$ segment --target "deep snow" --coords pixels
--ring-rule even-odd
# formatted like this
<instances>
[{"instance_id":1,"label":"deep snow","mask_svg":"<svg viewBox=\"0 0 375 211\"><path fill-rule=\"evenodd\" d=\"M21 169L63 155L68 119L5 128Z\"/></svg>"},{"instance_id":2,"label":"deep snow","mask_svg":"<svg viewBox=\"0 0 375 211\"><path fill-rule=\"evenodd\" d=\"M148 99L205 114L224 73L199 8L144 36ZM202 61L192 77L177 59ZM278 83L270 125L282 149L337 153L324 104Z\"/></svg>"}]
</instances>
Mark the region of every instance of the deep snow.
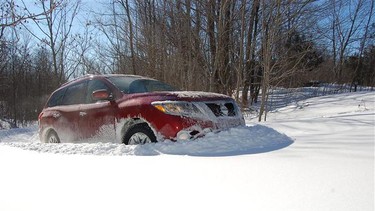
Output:
<instances>
[{"instance_id":1,"label":"deep snow","mask_svg":"<svg viewBox=\"0 0 375 211\"><path fill-rule=\"evenodd\" d=\"M255 125L250 127L240 127L234 128L218 133L209 133L206 136L195 141L185 142L174 142L167 140L163 142L135 146L113 143L86 143L74 144L70 143L54 144L49 144L41 143L38 136L36 127L23 129L14 129L6 131L0 131L0 136L3 140L1 144L34 151L55 153L72 154L105 155L152 155L169 154L182 155L205 156L224 156L259 153L280 149L294 143L291 139L285 135L279 133L271 128L259 125Z\"/></svg>"},{"instance_id":2,"label":"deep snow","mask_svg":"<svg viewBox=\"0 0 375 211\"><path fill-rule=\"evenodd\" d=\"M374 92L362 92L325 96L294 102L285 107L280 107L269 114L267 122L258 123L253 119L247 119L248 127L236 128L216 134L211 134L203 139L192 142L167 142L140 146L128 146L104 143L82 144L41 144L38 140L36 127L0 131L0 210L161 210L370 210L374 210L374 153L375 99Z\"/></svg>"}]
</instances>

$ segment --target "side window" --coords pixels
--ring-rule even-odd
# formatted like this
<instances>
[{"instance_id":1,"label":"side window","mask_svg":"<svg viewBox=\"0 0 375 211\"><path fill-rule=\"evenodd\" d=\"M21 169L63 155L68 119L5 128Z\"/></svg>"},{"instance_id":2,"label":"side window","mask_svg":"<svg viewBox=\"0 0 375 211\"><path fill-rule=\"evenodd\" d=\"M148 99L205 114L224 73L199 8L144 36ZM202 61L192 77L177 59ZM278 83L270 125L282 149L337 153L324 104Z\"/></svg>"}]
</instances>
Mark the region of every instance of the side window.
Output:
<instances>
[{"instance_id":1,"label":"side window","mask_svg":"<svg viewBox=\"0 0 375 211\"><path fill-rule=\"evenodd\" d=\"M133 82L132 82L129 87L129 93L143 93L147 92L146 87L144 85L143 80L137 80Z\"/></svg>"},{"instance_id":2,"label":"side window","mask_svg":"<svg viewBox=\"0 0 375 211\"><path fill-rule=\"evenodd\" d=\"M61 105L64 94L66 90L65 88L60 90L59 90L52 95L47 104L48 107L52 107L56 106Z\"/></svg>"},{"instance_id":3,"label":"side window","mask_svg":"<svg viewBox=\"0 0 375 211\"><path fill-rule=\"evenodd\" d=\"M84 103L85 99L84 97L85 97L86 82L81 82L83 83L75 84L73 85L68 87L65 93L62 104L65 105L81 104Z\"/></svg>"},{"instance_id":4,"label":"side window","mask_svg":"<svg viewBox=\"0 0 375 211\"><path fill-rule=\"evenodd\" d=\"M90 80L88 83L88 85L86 97L86 103L93 103L97 102L93 100L92 97L92 93L97 90L101 90L104 89L108 91L110 91L110 90L105 83L99 80Z\"/></svg>"}]
</instances>

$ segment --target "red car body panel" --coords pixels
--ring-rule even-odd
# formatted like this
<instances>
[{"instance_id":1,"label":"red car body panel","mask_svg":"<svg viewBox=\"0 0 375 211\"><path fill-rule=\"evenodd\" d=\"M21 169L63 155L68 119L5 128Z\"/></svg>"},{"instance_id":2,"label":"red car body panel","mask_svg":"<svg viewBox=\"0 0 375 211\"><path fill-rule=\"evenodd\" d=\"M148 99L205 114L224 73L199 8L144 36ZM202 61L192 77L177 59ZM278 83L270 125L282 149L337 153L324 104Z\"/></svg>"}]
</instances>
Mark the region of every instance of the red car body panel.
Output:
<instances>
[{"instance_id":1,"label":"red car body panel","mask_svg":"<svg viewBox=\"0 0 375 211\"><path fill-rule=\"evenodd\" d=\"M93 104L81 104L79 109L80 113L79 127L80 131L81 139L93 137L103 126L107 126L114 129L115 127L115 123L116 113L118 109L117 105L111 102L100 102ZM111 138L108 133L106 138Z\"/></svg>"},{"instance_id":2,"label":"red car body panel","mask_svg":"<svg viewBox=\"0 0 375 211\"><path fill-rule=\"evenodd\" d=\"M160 92L156 93L151 93L133 94L125 96L118 101L118 106L120 110L118 113L117 119L130 116L131 117L139 117L143 118L152 125L151 126L161 133L164 137L170 139L174 139L179 131L184 128L188 128L194 125L199 125L203 128L213 128L213 123L209 121L205 120L195 119L187 117L168 115L158 110L154 107L150 106L152 102L159 101L177 101L195 102L199 101L203 102L206 101L215 100L213 101L223 100L223 98L213 97L214 98L203 97L198 99L194 98L179 98L177 94L171 93Z\"/></svg>"}]
</instances>

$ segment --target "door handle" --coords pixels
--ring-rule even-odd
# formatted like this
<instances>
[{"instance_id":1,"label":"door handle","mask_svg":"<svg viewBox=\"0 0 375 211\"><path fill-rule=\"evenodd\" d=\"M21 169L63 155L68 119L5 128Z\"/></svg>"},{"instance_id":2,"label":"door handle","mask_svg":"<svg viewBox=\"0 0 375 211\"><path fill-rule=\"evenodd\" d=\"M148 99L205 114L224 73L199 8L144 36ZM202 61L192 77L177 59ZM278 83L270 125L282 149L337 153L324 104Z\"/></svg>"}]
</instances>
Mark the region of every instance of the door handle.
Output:
<instances>
[{"instance_id":1,"label":"door handle","mask_svg":"<svg viewBox=\"0 0 375 211\"><path fill-rule=\"evenodd\" d=\"M81 116L82 117L87 115L87 113L85 112L81 112L83 111L79 112L79 116Z\"/></svg>"}]
</instances>

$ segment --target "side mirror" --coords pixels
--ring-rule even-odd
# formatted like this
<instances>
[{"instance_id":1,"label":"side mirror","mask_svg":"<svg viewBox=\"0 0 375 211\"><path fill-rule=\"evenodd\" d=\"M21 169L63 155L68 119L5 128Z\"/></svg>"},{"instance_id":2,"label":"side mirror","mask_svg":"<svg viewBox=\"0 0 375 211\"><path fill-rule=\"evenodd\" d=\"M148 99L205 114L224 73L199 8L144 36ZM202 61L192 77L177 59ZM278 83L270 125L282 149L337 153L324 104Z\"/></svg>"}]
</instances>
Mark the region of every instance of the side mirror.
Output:
<instances>
[{"instance_id":1,"label":"side mirror","mask_svg":"<svg viewBox=\"0 0 375 211\"><path fill-rule=\"evenodd\" d=\"M104 101L106 100L111 101L115 100L113 99L113 95L106 90L104 89L99 90L93 91L92 95L92 99L96 101Z\"/></svg>"}]
</instances>

